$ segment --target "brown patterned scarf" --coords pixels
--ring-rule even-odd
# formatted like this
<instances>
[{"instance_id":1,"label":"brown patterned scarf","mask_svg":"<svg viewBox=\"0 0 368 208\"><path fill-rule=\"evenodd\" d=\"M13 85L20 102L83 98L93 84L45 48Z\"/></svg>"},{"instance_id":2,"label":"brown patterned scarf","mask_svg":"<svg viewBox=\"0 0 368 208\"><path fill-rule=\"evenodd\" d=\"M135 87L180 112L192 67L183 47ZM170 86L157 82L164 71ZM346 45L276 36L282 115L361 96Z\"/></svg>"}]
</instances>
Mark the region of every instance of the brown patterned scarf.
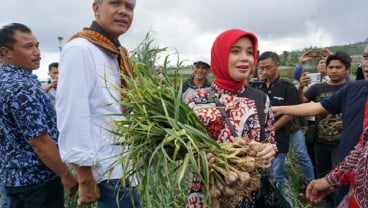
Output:
<instances>
[{"instance_id":1,"label":"brown patterned scarf","mask_svg":"<svg viewBox=\"0 0 368 208\"><path fill-rule=\"evenodd\" d=\"M128 56L128 54L127 49L122 46L118 47L116 47L114 43L108 38L101 34L93 30L87 29L85 29L73 35L69 40L69 41L79 37L87 39L87 40L96 45L110 52L118 55L118 59L120 71L121 75L127 76L131 78L133 77L133 73L132 64ZM125 83L123 78L121 78L121 85L122 89L127 87ZM123 99L125 97L122 90L121 98Z\"/></svg>"}]
</instances>

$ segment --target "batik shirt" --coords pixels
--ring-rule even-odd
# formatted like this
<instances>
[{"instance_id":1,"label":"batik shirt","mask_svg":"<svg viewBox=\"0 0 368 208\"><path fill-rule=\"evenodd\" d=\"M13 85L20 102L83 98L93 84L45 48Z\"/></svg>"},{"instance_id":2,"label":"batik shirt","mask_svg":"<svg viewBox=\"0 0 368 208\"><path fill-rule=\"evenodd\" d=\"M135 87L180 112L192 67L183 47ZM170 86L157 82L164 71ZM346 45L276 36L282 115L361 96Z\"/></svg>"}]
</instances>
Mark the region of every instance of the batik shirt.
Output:
<instances>
[{"instance_id":1,"label":"batik shirt","mask_svg":"<svg viewBox=\"0 0 368 208\"><path fill-rule=\"evenodd\" d=\"M3 65L0 75L0 160L2 161L0 169L0 180L4 182L5 186L14 187L37 184L38 183L54 179L58 176L45 166L27 142L32 139L41 135L48 133L56 144L58 135L56 124L56 115L53 107L47 95L42 88L36 76L29 71L10 65Z\"/></svg>"},{"instance_id":2,"label":"batik shirt","mask_svg":"<svg viewBox=\"0 0 368 208\"><path fill-rule=\"evenodd\" d=\"M251 140L260 141L260 123L258 119L257 109L254 100L243 97L236 96L242 94L245 88L240 89L237 94L232 94L220 88L213 83L210 89L215 97L219 97L219 102L224 109L231 123L235 129L237 134L250 139ZM192 96L187 98L185 101L194 111L206 128L208 134L219 143L229 142L233 142L234 137L231 134L231 132L224 118L212 100L212 96L208 89L200 89ZM205 197L203 194L203 186L200 180L200 178L193 173L186 208L200 208L205 207ZM265 142L274 143L274 139L273 116L270 106L269 98L267 100L264 107L265 121L266 119L265 130ZM233 206L237 208L249 208L254 207L255 201L255 192L249 196L245 197L238 205Z\"/></svg>"},{"instance_id":3,"label":"batik shirt","mask_svg":"<svg viewBox=\"0 0 368 208\"><path fill-rule=\"evenodd\" d=\"M366 129L364 141L357 145L349 154L344 161L337 166L328 174L326 176L327 181L333 186L350 185L349 191L344 198L340 203L338 207L343 208L347 207L350 208L366 208L368 205L367 190L368 192L368 175L367 171L368 167L368 129Z\"/></svg>"},{"instance_id":4,"label":"batik shirt","mask_svg":"<svg viewBox=\"0 0 368 208\"><path fill-rule=\"evenodd\" d=\"M366 101L364 112L364 119L363 126L364 130L362 134L359 139L358 143L355 147L345 158L342 162L338 165L328 174L326 176L327 181L333 186L338 186L346 184L349 184L350 188L349 191L339 205L338 208L364 208L368 207L368 199L367 195L368 189L368 101Z\"/></svg>"}]
</instances>

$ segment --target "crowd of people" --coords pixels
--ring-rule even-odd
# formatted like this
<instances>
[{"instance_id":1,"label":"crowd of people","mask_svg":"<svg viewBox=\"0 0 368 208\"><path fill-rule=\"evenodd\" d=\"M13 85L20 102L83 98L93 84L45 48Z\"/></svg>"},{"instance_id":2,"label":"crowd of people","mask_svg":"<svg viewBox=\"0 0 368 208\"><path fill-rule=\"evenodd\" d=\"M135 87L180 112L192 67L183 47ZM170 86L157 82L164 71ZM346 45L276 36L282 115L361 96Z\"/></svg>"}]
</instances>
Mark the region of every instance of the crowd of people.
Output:
<instances>
[{"instance_id":1,"label":"crowd of people","mask_svg":"<svg viewBox=\"0 0 368 208\"><path fill-rule=\"evenodd\" d=\"M115 98L125 99L119 88L126 87L121 75L133 77L132 64L127 51L119 42L119 37L129 30L134 16L135 0L112 1L104 0L94 0L92 8L96 17L91 25L74 34L62 49L60 60L49 65L50 81L42 86L32 72L40 67L41 55L37 38L26 25L18 23L7 24L0 29L0 190L2 207L54 207L64 207L64 190L70 196L78 192L78 206L96 203L99 208L132 207L138 208L142 206L136 188L139 180L129 177L122 183L122 167L112 165L121 150L114 144L115 139L108 131L113 128L112 119L125 119L123 110ZM297 86L279 74L280 61L277 53L270 51L259 53L257 35L241 29L229 29L218 35L212 46L210 60L204 57L199 58L193 62L193 74L182 86L183 100L196 114L212 138L219 143L233 142L236 137L245 138L252 142L264 144L256 156L270 171L271 178L280 192L285 195L285 161L290 148L294 153L301 168L306 198L318 207L368 207L368 199L365 195L368 163L368 100L368 44L364 49L362 62L359 66L361 81L350 81L351 58L348 54L324 49L318 55L317 71L319 79L315 84L309 73L303 71L303 65L317 56L309 52L301 56L294 72L294 77L298 82ZM207 200L201 180L196 174L192 174L186 207L205 207ZM243 199L230 207L242 208L265 207L264 203L258 199L258 190L244 195ZM215 76L212 83L207 77L210 72ZM71 172L68 164L74 169L75 175ZM113 118L105 115L121 115Z\"/></svg>"}]
</instances>

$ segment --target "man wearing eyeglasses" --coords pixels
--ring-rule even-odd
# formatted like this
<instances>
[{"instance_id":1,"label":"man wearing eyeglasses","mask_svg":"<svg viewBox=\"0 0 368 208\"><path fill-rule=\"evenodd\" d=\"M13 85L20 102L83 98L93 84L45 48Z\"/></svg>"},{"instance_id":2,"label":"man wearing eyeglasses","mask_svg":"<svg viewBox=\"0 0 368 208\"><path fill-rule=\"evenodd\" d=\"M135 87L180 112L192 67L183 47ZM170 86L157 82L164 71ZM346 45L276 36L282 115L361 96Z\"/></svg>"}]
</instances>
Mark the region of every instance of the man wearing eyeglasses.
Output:
<instances>
[{"instance_id":1,"label":"man wearing eyeglasses","mask_svg":"<svg viewBox=\"0 0 368 208\"><path fill-rule=\"evenodd\" d=\"M265 81L260 88L263 91L269 96L271 102L271 106L293 105L297 104L297 90L293 84L286 80L281 78L279 74L279 58L277 54L273 52L268 51L261 54L258 63L258 68L263 72L263 76L265 79ZM292 117L287 115L283 115L275 118L274 126L276 135L275 136L277 144L278 152L275 158L272 163L272 170L271 174L273 178L276 183L277 188L282 192L284 192L285 175L284 170L285 159L288 151L289 145L289 138L290 134L289 129L289 122Z\"/></svg>"}]
</instances>

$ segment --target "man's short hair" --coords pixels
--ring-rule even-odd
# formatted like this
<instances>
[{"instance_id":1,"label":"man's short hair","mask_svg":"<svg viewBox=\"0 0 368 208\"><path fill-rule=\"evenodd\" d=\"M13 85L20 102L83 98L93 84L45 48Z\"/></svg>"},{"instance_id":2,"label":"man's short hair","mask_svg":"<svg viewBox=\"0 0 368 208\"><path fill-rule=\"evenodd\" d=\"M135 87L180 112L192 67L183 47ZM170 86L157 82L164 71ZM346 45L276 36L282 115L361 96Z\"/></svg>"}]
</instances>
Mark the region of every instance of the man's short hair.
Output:
<instances>
[{"instance_id":1,"label":"man's short hair","mask_svg":"<svg viewBox=\"0 0 368 208\"><path fill-rule=\"evenodd\" d=\"M58 68L58 64L59 66L58 62L54 62L50 64L49 64L48 68L49 72L51 71L52 67Z\"/></svg>"},{"instance_id":2,"label":"man's short hair","mask_svg":"<svg viewBox=\"0 0 368 208\"><path fill-rule=\"evenodd\" d=\"M264 60L268 58L271 58L272 62L276 63L280 63L279 61L279 57L275 52L267 51L265 52L263 52L260 56L258 61Z\"/></svg>"},{"instance_id":3,"label":"man's short hair","mask_svg":"<svg viewBox=\"0 0 368 208\"><path fill-rule=\"evenodd\" d=\"M350 56L346 53L341 51L339 51L334 54L328 56L326 62L326 66L328 66L332 60L337 60L341 61L348 71L350 69L352 60Z\"/></svg>"},{"instance_id":4,"label":"man's short hair","mask_svg":"<svg viewBox=\"0 0 368 208\"><path fill-rule=\"evenodd\" d=\"M16 31L18 31L26 33L32 33L31 29L26 26L26 25L18 23L12 23L2 27L0 30L0 48L4 47L9 49L13 49L13 47L16 42L15 35ZM0 53L1 55L1 50Z\"/></svg>"}]
</instances>

